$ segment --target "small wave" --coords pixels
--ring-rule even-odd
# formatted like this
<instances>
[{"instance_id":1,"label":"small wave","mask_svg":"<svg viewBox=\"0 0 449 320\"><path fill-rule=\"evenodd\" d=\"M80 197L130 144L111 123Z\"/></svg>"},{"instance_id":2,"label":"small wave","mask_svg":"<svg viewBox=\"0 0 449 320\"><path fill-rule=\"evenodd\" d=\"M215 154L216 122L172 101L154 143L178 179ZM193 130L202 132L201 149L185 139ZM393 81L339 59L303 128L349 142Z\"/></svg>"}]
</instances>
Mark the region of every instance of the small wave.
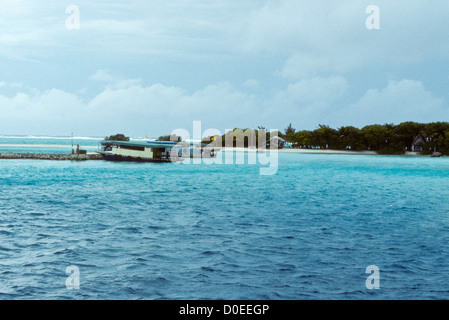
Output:
<instances>
[{"instance_id":1,"label":"small wave","mask_svg":"<svg viewBox=\"0 0 449 320\"><path fill-rule=\"evenodd\" d=\"M31 139L60 140L65 140L69 139L80 140L102 140L105 138L101 137L97 137L77 136L42 136L28 135L22 136L14 135L8 136L10 135L0 135L0 138L5 139Z\"/></svg>"},{"instance_id":2,"label":"small wave","mask_svg":"<svg viewBox=\"0 0 449 320\"><path fill-rule=\"evenodd\" d=\"M296 266L291 264L280 264L279 267L279 271L284 272L290 272L296 270Z\"/></svg>"},{"instance_id":3,"label":"small wave","mask_svg":"<svg viewBox=\"0 0 449 320\"><path fill-rule=\"evenodd\" d=\"M148 225L148 229L155 230L161 230L165 228L155 225L150 225L149 227Z\"/></svg>"},{"instance_id":4,"label":"small wave","mask_svg":"<svg viewBox=\"0 0 449 320\"><path fill-rule=\"evenodd\" d=\"M137 258L136 257L136 261L141 262L147 262L148 260L144 258L139 258L141 257Z\"/></svg>"},{"instance_id":5,"label":"small wave","mask_svg":"<svg viewBox=\"0 0 449 320\"><path fill-rule=\"evenodd\" d=\"M137 233L141 233L141 229L138 227L119 227L115 229L118 231L129 233L135 234Z\"/></svg>"},{"instance_id":6,"label":"small wave","mask_svg":"<svg viewBox=\"0 0 449 320\"><path fill-rule=\"evenodd\" d=\"M75 252L72 250L67 248L65 249L56 251L52 254L59 255L72 254Z\"/></svg>"},{"instance_id":7,"label":"small wave","mask_svg":"<svg viewBox=\"0 0 449 320\"><path fill-rule=\"evenodd\" d=\"M213 272L217 271L217 270L210 267L201 267L202 270L205 271L209 272Z\"/></svg>"},{"instance_id":8,"label":"small wave","mask_svg":"<svg viewBox=\"0 0 449 320\"><path fill-rule=\"evenodd\" d=\"M201 254L206 255L208 256L211 255L217 255L222 253L215 251L206 251Z\"/></svg>"},{"instance_id":9,"label":"small wave","mask_svg":"<svg viewBox=\"0 0 449 320\"><path fill-rule=\"evenodd\" d=\"M34 267L39 266L35 263L27 263L22 265L24 266L22 267Z\"/></svg>"},{"instance_id":10,"label":"small wave","mask_svg":"<svg viewBox=\"0 0 449 320\"><path fill-rule=\"evenodd\" d=\"M30 215L35 216L45 216L46 214L47 213L39 212L29 212Z\"/></svg>"}]
</instances>

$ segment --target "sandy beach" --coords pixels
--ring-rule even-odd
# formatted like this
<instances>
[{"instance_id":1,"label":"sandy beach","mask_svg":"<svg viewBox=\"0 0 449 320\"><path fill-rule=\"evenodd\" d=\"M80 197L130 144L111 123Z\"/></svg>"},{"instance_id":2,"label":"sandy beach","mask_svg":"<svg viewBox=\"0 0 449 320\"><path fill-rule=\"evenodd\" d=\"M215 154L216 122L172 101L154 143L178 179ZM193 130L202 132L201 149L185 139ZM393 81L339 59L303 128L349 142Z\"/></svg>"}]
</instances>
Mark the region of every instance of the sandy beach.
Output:
<instances>
[{"instance_id":1,"label":"sandy beach","mask_svg":"<svg viewBox=\"0 0 449 320\"><path fill-rule=\"evenodd\" d=\"M341 150L319 149L285 149L273 150L267 149L263 151L270 152L288 153L305 154L339 154L344 155L342 154L351 155L377 155L376 151L353 151ZM256 149L238 148L227 148L225 147L220 150L226 152L259 152L261 151Z\"/></svg>"},{"instance_id":2,"label":"sandy beach","mask_svg":"<svg viewBox=\"0 0 449 320\"><path fill-rule=\"evenodd\" d=\"M280 153L304 154L318 154L339 155L380 155L373 151L356 151L342 150L320 149L280 149L276 151ZM236 148L228 148L224 147L219 151L230 152L260 152L256 149ZM422 156L418 153L414 152L406 152L401 156L411 156L413 157L418 156ZM267 149L264 151L273 152L277 152L274 150Z\"/></svg>"}]
</instances>

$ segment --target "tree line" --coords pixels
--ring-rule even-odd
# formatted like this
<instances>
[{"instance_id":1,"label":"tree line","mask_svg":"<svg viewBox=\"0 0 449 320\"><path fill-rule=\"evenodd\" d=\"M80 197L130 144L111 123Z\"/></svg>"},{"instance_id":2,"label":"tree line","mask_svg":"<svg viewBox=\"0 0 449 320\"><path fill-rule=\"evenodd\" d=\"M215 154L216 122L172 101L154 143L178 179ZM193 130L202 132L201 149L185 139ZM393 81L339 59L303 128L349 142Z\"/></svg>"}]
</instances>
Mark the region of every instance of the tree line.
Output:
<instances>
[{"instance_id":1,"label":"tree line","mask_svg":"<svg viewBox=\"0 0 449 320\"><path fill-rule=\"evenodd\" d=\"M375 151L380 154L403 154L408 151L412 151L412 145L416 136L421 134L426 141L419 145L423 155L439 152L445 155L449 155L449 122L418 123L409 121L398 124L374 124L359 128L352 126L345 126L335 129L325 125L320 125L314 130L296 130L291 123L282 133L278 131L276 135L285 140L292 148L311 149L327 149L361 151L368 150ZM238 146L238 141L243 141L243 148L255 144L259 148L259 132L265 131L264 141L268 142L272 136L265 128L259 126L257 130L251 129L254 134L255 142L251 141L247 133L249 129L235 129L221 136L204 138L203 142L207 144L217 144L217 146L226 146L227 136L230 135L234 146ZM170 135L158 137L158 141L182 141L181 137ZM106 140L129 140L129 138L121 134L106 137Z\"/></svg>"},{"instance_id":2,"label":"tree line","mask_svg":"<svg viewBox=\"0 0 449 320\"><path fill-rule=\"evenodd\" d=\"M343 126L336 129L332 128L327 125L320 125L314 130L303 130L297 131L291 124L282 132L278 131L276 135L286 141L287 145L293 148L308 149L325 149L340 150L363 151L368 150L377 152L379 154L403 154L408 151L412 151L412 145L416 137L421 134L426 141L418 146L422 151L419 153L426 155L439 152L445 155L449 155L449 122L443 122L426 123L408 122L404 122L397 125L391 124L374 124L359 128L352 126ZM220 137L215 137L216 142L220 141L223 147L228 135L231 135L234 141L234 148L237 141L244 141L244 148L254 144L250 142L249 136L245 134L249 129L240 129L236 128ZM258 129L251 129L255 134L256 146L259 147L259 130L263 130L266 132L265 141L269 143L269 139L273 136L263 127L258 126ZM210 143L212 139L208 138L204 142Z\"/></svg>"},{"instance_id":3,"label":"tree line","mask_svg":"<svg viewBox=\"0 0 449 320\"><path fill-rule=\"evenodd\" d=\"M404 122L397 125L391 124L386 124L382 125L376 124L366 126L360 129L352 126L344 126L337 129L333 129L326 125L319 125L317 129L310 131L306 130L298 131L290 124L279 136L285 139L291 143L293 148L313 148L360 151L365 150L370 150L375 151L380 154L403 154L407 151L412 151L411 148L416 136L420 134L427 140L419 146L422 148L421 154L431 154L435 151L449 156L449 122L444 122L424 123L408 122Z\"/></svg>"}]
</instances>

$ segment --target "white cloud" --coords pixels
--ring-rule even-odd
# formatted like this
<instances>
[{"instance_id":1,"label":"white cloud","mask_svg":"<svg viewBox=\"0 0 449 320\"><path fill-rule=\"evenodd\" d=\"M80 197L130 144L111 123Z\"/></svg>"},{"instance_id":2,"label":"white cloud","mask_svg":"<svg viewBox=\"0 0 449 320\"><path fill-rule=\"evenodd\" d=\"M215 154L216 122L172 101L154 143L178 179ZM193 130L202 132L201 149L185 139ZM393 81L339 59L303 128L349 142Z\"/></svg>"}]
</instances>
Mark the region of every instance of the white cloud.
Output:
<instances>
[{"instance_id":1,"label":"white cloud","mask_svg":"<svg viewBox=\"0 0 449 320\"><path fill-rule=\"evenodd\" d=\"M115 87L109 86L89 101L84 101L75 95L56 89L43 92L28 93L20 93L10 98L0 95L0 111L2 115L0 122L1 131L17 134L43 134L66 135L70 132L81 132L86 135L102 135L117 131L126 132L132 135L164 134L178 128L190 129L194 120L203 121L205 127L213 127L224 130L230 124L244 126L252 114L255 104L251 96L237 90L227 83L220 83L215 85L211 85L190 94L181 88L165 86L161 84L156 84L146 87L136 85L125 87ZM98 73L96 79L105 74Z\"/></svg>"},{"instance_id":2,"label":"white cloud","mask_svg":"<svg viewBox=\"0 0 449 320\"><path fill-rule=\"evenodd\" d=\"M382 89L370 89L356 102L348 107L341 110L338 118L350 123L362 126L375 123L379 124L390 123L399 123L407 121L426 122L444 121L448 119L449 113L449 107L444 99L436 96L427 90L422 82L414 80L404 79L400 81L389 81L388 85Z\"/></svg>"},{"instance_id":3,"label":"white cloud","mask_svg":"<svg viewBox=\"0 0 449 320\"><path fill-rule=\"evenodd\" d=\"M325 74L337 74L343 71L342 65L337 63L333 62L331 58L323 56L315 56L308 54L303 54L295 53L286 61L284 67L279 73L280 76L286 79L290 80L294 80L315 77Z\"/></svg>"},{"instance_id":4,"label":"white cloud","mask_svg":"<svg viewBox=\"0 0 449 320\"><path fill-rule=\"evenodd\" d=\"M2 115L0 122L0 133L67 135L72 132L84 135L104 135L121 132L134 136L155 136L168 133L177 128L191 129L192 121L202 121L203 129L215 128L223 132L234 127L255 127L262 125L275 129L281 129L291 122L299 129L313 129L319 124L328 124L334 127L345 125L361 126L376 123L397 123L408 121L430 122L447 119L449 109L445 100L434 95L425 88L422 82L412 80L390 81L384 89L370 89L358 100L347 107L344 106L350 87L346 79L340 76L331 76L300 80L274 92L266 100L256 95L239 90L227 82L210 85L190 93L183 88L158 84L143 86L139 84L123 87L108 86L93 98L87 101L74 94L54 89L41 92L33 89L31 93L19 93L12 97L0 96L0 111ZM105 73L97 73L95 78L110 80Z\"/></svg>"},{"instance_id":5,"label":"white cloud","mask_svg":"<svg viewBox=\"0 0 449 320\"><path fill-rule=\"evenodd\" d=\"M277 95L276 100L300 104L327 103L341 98L347 90L348 86L346 79L340 76L332 76L324 78L319 77L315 78L301 80L295 83L288 85L287 89L283 90Z\"/></svg>"},{"instance_id":6,"label":"white cloud","mask_svg":"<svg viewBox=\"0 0 449 320\"><path fill-rule=\"evenodd\" d=\"M232 50L229 44L233 40L228 31L235 25L235 21L247 13L249 5L235 0L199 2L195 0L171 1L130 1L121 4L102 0L93 2L80 0L75 3L80 11L80 30L67 30L66 19L70 16L65 12L68 5L50 1L39 2L28 0L3 0L0 5L0 55L9 59L27 59L40 62L50 50L69 50L85 53L110 53L119 54L122 58L126 54L135 56L149 54L163 56L172 55L194 57L200 55L221 54ZM6 48L10 51L6 57Z\"/></svg>"},{"instance_id":7,"label":"white cloud","mask_svg":"<svg viewBox=\"0 0 449 320\"><path fill-rule=\"evenodd\" d=\"M264 104L264 110L261 119L269 119L278 126L285 126L290 122L294 123L297 127L305 129L314 129L318 124L327 123L334 113L335 115L335 109L340 105L342 100L348 92L349 85L346 79L340 76L332 76L328 77L318 77L310 79L304 79L288 85L286 88L275 93L271 99Z\"/></svg>"},{"instance_id":8,"label":"white cloud","mask_svg":"<svg viewBox=\"0 0 449 320\"><path fill-rule=\"evenodd\" d=\"M314 2L282 0L280 1L268 1L259 9L253 11L242 25L245 31L235 36L240 39L242 47L249 53L259 53L282 54L289 57L280 72L282 76L293 79L309 76L323 75L322 72L345 72L364 69L374 66L388 68L392 66L405 66L421 62L431 63L431 59L437 58L447 61L448 57L445 53L449 50L449 42L440 40L449 37L449 8L446 1L436 0L431 7L424 2L414 0L406 3L382 0L376 1L376 5L380 8L381 30L366 30L365 20L368 16L365 11L366 7L374 3L367 1L318 0Z\"/></svg>"},{"instance_id":9,"label":"white cloud","mask_svg":"<svg viewBox=\"0 0 449 320\"><path fill-rule=\"evenodd\" d=\"M39 3L29 0L3 0L0 11L0 49L2 76L0 87L1 131L51 134L82 131L86 134L108 134L115 130L146 135L149 130L164 131L170 128L188 126L194 120L206 121L205 125L215 127L258 126L284 126L292 121L298 127L310 128L322 123L347 125L361 123L404 121L413 113L425 120L445 116L445 100L439 97L446 88L429 78L425 88L420 78L428 75L430 70L443 70L448 60L449 42L443 41L449 34L449 8L446 1L437 0L430 6L422 1L412 0L406 3L379 0L376 4L381 10L381 30L365 29L366 9L371 1L331 0L304 1L288 0L241 1L233 0L201 1L192 0L172 1L152 1L134 0L124 3L102 0L93 2L79 1L81 29L76 31L65 29L66 5L50 1ZM417 79L391 82L385 88L366 91L366 87L378 87L372 84L390 78L402 79L413 77ZM364 76L368 80L361 92L357 90L364 85L350 85ZM69 74L71 79L61 82Z\"/></svg>"},{"instance_id":10,"label":"white cloud","mask_svg":"<svg viewBox=\"0 0 449 320\"><path fill-rule=\"evenodd\" d=\"M113 76L106 70L98 70L97 72L90 77L90 80L102 82L114 82L116 79L117 78Z\"/></svg>"},{"instance_id":11,"label":"white cloud","mask_svg":"<svg viewBox=\"0 0 449 320\"><path fill-rule=\"evenodd\" d=\"M120 89L132 87L140 84L142 80L140 79L127 79L119 76L111 75L108 70L99 70L89 78L90 80L98 82L102 82L107 83L109 87Z\"/></svg>"},{"instance_id":12,"label":"white cloud","mask_svg":"<svg viewBox=\"0 0 449 320\"><path fill-rule=\"evenodd\" d=\"M21 89L23 86L23 84L18 82L14 82L0 81L0 88L8 90L12 89L13 90Z\"/></svg>"},{"instance_id":13,"label":"white cloud","mask_svg":"<svg viewBox=\"0 0 449 320\"><path fill-rule=\"evenodd\" d=\"M15 48L14 53L19 56L24 54L24 48L34 48L26 53L30 59L45 54L47 49L59 49L69 45L76 51L90 50L119 53L168 55L175 53L179 55L192 57L201 54L250 54L271 52L291 55L299 53L307 58L315 56L319 59L337 57L337 62L350 57L353 62L383 61L387 51L391 60L397 61L422 59L423 55L437 55L444 58L449 45L439 39L447 38L449 23L447 19L449 11L445 0L434 0L432 7L421 1L413 0L406 3L379 0L375 3L381 8L381 28L379 32L365 30L366 8L371 2L367 1L333 0L302 1L292 0L239 1L235 0L199 2L195 0L175 1L130 1L126 4L103 1L90 2L83 0L77 2L81 15L81 30L75 31L65 29L66 5L44 0L45 5L31 0L3 1L0 13L0 42L4 48ZM40 54L35 51L44 49ZM441 50L433 50L436 46Z\"/></svg>"},{"instance_id":14,"label":"white cloud","mask_svg":"<svg viewBox=\"0 0 449 320\"><path fill-rule=\"evenodd\" d=\"M251 89L258 88L260 84L258 80L254 79L249 79L245 81L244 84L245 87Z\"/></svg>"},{"instance_id":15,"label":"white cloud","mask_svg":"<svg viewBox=\"0 0 449 320\"><path fill-rule=\"evenodd\" d=\"M53 133L60 132L64 132L65 128L69 128L77 119L77 115L85 113L82 102L76 96L60 90L53 89L44 92L33 94L18 93L14 97L10 98L0 95L0 111L2 115L0 122L0 128L6 132L10 132L18 134L27 133L43 133L48 132Z\"/></svg>"}]
</instances>

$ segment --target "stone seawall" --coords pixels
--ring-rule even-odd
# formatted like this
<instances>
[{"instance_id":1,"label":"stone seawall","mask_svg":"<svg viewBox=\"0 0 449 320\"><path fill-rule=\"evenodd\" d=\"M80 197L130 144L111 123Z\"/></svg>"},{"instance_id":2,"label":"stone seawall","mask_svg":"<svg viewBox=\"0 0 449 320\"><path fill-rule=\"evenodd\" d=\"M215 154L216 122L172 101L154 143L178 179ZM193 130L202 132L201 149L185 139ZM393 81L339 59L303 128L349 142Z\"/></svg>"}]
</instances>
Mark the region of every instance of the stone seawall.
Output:
<instances>
[{"instance_id":1,"label":"stone seawall","mask_svg":"<svg viewBox=\"0 0 449 320\"><path fill-rule=\"evenodd\" d=\"M88 154L78 154L80 155L74 154L75 155L69 154L53 154L31 153L0 153L0 159L28 159L43 160L47 160L68 161L66 160L75 161L100 160L103 160L102 156L96 153Z\"/></svg>"}]
</instances>

